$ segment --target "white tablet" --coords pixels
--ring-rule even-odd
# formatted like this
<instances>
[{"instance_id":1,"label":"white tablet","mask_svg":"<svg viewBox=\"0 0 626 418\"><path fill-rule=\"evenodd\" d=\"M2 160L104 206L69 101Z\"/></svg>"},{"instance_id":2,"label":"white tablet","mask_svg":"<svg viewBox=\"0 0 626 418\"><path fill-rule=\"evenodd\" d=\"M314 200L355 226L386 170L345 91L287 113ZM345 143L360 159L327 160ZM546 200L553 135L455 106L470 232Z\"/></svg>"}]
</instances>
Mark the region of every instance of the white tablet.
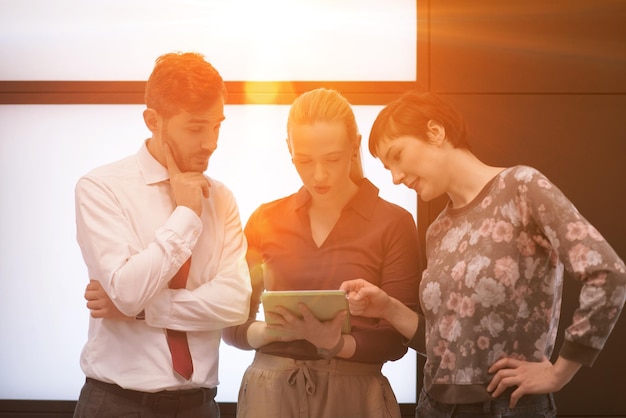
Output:
<instances>
[{"instance_id":1,"label":"white tablet","mask_svg":"<svg viewBox=\"0 0 626 418\"><path fill-rule=\"evenodd\" d=\"M297 316L301 316L298 308L298 303L304 303L320 321L325 321L330 320L335 317L337 313L343 310L348 311L342 327L342 333L350 333L351 328L349 310L347 296L346 292L341 290L306 290L304 291L265 291L261 296L267 324L273 323L266 313L274 311L277 306L281 306L287 309L293 314Z\"/></svg>"}]
</instances>

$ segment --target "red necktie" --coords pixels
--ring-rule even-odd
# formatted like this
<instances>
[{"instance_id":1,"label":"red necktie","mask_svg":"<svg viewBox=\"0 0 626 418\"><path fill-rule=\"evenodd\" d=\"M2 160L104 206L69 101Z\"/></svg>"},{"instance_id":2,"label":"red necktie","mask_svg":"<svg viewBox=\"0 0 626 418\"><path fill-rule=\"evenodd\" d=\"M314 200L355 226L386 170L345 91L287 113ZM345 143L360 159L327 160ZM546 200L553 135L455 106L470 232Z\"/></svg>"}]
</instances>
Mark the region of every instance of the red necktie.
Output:
<instances>
[{"instance_id":1,"label":"red necktie","mask_svg":"<svg viewBox=\"0 0 626 418\"><path fill-rule=\"evenodd\" d=\"M181 376L188 380L191 376L193 372L193 365L191 355L189 349L186 332L174 330L166 329L168 345L172 356L173 369ZM191 261L191 256L181 267L174 277L169 281L169 287L173 289L185 288Z\"/></svg>"}]
</instances>

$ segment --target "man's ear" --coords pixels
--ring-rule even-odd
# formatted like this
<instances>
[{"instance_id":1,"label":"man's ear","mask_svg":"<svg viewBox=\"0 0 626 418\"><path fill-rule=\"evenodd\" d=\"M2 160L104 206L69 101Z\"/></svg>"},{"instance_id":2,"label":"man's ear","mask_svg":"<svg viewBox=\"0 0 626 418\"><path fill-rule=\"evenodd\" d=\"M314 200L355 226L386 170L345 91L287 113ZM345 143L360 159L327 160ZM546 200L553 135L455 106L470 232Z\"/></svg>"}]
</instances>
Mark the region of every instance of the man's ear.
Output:
<instances>
[{"instance_id":1,"label":"man's ear","mask_svg":"<svg viewBox=\"0 0 626 418\"><path fill-rule=\"evenodd\" d=\"M144 110L143 115L144 121L147 127L153 134L159 130L159 121L160 119L158 113L154 109L148 108Z\"/></svg>"},{"instance_id":2,"label":"man's ear","mask_svg":"<svg viewBox=\"0 0 626 418\"><path fill-rule=\"evenodd\" d=\"M446 137L445 128L442 124L434 120L428 120L427 125L428 132L427 130L428 139L434 144L441 144L445 141Z\"/></svg>"},{"instance_id":3,"label":"man's ear","mask_svg":"<svg viewBox=\"0 0 626 418\"><path fill-rule=\"evenodd\" d=\"M293 154L292 150L291 143L288 137L285 139L286 145L287 143L288 150L289 152L292 157L292 163L293 161Z\"/></svg>"}]
</instances>

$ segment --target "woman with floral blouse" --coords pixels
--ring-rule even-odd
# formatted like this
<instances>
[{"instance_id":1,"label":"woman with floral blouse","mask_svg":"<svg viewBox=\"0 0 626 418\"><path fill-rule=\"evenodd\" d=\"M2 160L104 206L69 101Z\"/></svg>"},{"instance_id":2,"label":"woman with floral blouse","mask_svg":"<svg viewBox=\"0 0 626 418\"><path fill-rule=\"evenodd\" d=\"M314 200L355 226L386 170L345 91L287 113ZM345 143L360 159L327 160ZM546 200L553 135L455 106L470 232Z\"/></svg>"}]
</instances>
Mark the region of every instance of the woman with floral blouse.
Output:
<instances>
[{"instance_id":1,"label":"woman with floral blouse","mask_svg":"<svg viewBox=\"0 0 626 418\"><path fill-rule=\"evenodd\" d=\"M446 194L451 200L426 232L427 265L420 284L420 308L416 314L370 283L354 280L343 283L342 288L350 292L350 309L353 314L385 319L407 338L410 346L425 354L424 385L416 411L416 417L496 417L555 417L556 409L552 394L566 385L582 365L591 366L605 343L624 305L626 294L626 266L596 229L584 218L558 188L536 169L526 166L494 167L484 164L469 150L463 119L451 105L432 93L409 92L383 109L375 120L369 139L370 152L379 159L392 174L394 183L414 189L425 202ZM564 270L582 282L579 305L565 332L564 342L554 363L549 360L553 352L558 328Z\"/></svg>"}]
</instances>

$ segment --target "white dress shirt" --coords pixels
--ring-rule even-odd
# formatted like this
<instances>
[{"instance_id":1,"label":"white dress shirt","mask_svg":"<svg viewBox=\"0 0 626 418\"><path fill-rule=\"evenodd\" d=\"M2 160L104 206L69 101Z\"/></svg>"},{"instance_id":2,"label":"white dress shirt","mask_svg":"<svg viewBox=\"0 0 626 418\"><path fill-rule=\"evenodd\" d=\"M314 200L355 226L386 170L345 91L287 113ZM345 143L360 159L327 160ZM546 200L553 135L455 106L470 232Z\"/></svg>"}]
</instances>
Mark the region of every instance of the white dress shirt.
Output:
<instances>
[{"instance_id":1,"label":"white dress shirt","mask_svg":"<svg viewBox=\"0 0 626 418\"><path fill-rule=\"evenodd\" d=\"M134 316L145 309L145 320L119 320L90 318L88 340L81 353L81 366L87 377L117 384L125 388L147 392L218 386L218 353L222 328L242 323L247 319L251 289L247 265L245 260L246 246L237 205L231 191L220 182L210 178L210 197L204 200L201 218L185 206L175 207L167 170L149 152L144 142L137 154L93 170L78 181L75 189L77 238L91 279L97 279L118 309L128 316ZM188 382L173 371L164 328L186 331L194 367L193 375ZM168 289L168 282L193 252L186 289Z\"/></svg>"}]
</instances>

